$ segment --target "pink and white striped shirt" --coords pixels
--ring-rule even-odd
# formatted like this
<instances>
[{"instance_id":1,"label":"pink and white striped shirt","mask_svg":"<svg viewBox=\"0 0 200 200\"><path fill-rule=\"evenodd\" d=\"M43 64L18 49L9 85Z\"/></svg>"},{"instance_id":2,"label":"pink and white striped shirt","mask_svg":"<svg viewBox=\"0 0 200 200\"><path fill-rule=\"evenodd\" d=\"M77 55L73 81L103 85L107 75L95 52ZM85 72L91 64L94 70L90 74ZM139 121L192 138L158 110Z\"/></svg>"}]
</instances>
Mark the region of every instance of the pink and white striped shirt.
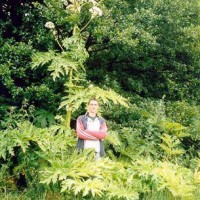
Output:
<instances>
[{"instance_id":1,"label":"pink and white striped shirt","mask_svg":"<svg viewBox=\"0 0 200 200\"><path fill-rule=\"evenodd\" d=\"M99 117L96 117L93 121L90 117L86 117L86 124L84 125L83 121L82 121L80 116L77 120L76 127L76 131L77 135L79 138L84 140L84 148L94 148L96 152L100 152L100 140L102 140L106 137L107 133L107 127L105 122L103 119L103 123L100 123Z\"/></svg>"}]
</instances>

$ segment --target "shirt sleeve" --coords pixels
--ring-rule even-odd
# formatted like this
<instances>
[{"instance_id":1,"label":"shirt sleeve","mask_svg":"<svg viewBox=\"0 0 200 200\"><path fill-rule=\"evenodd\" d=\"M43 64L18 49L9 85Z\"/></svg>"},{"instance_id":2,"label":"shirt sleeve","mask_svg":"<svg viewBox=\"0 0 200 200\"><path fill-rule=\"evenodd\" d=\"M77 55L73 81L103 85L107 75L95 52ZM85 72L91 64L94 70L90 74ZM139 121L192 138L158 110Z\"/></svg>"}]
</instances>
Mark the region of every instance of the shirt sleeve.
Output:
<instances>
[{"instance_id":1,"label":"shirt sleeve","mask_svg":"<svg viewBox=\"0 0 200 200\"><path fill-rule=\"evenodd\" d=\"M88 134L99 139L104 139L107 135L107 126L105 121L101 124L100 129L101 130L97 131L85 130L87 134Z\"/></svg>"},{"instance_id":2,"label":"shirt sleeve","mask_svg":"<svg viewBox=\"0 0 200 200\"><path fill-rule=\"evenodd\" d=\"M80 119L78 118L76 122L76 131L77 135L80 139L89 140L98 140L98 138L95 138L97 137L90 135L92 134L87 133L89 132L85 130L84 127L84 126Z\"/></svg>"},{"instance_id":3,"label":"shirt sleeve","mask_svg":"<svg viewBox=\"0 0 200 200\"><path fill-rule=\"evenodd\" d=\"M89 140L93 140L104 139L107 135L107 126L105 121L101 124L100 129L99 131L95 131L87 130L84 129L84 126L80 119L78 117L76 125L76 130L77 136L81 139Z\"/></svg>"}]
</instances>

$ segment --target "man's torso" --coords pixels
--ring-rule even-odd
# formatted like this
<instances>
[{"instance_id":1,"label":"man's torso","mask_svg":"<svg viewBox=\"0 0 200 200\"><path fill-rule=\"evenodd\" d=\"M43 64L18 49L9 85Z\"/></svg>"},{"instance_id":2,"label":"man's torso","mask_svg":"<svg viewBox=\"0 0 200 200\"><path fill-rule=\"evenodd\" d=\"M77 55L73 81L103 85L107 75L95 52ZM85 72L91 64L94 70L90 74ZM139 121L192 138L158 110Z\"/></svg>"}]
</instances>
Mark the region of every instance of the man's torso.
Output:
<instances>
[{"instance_id":1,"label":"man's torso","mask_svg":"<svg viewBox=\"0 0 200 200\"><path fill-rule=\"evenodd\" d=\"M97 117L93 119L89 117L87 117L87 129L91 131L99 131L100 129L100 121L98 119L98 117ZM84 140L84 147L85 149L90 148L94 148L95 150L95 152L100 152L100 141L98 140Z\"/></svg>"}]
</instances>

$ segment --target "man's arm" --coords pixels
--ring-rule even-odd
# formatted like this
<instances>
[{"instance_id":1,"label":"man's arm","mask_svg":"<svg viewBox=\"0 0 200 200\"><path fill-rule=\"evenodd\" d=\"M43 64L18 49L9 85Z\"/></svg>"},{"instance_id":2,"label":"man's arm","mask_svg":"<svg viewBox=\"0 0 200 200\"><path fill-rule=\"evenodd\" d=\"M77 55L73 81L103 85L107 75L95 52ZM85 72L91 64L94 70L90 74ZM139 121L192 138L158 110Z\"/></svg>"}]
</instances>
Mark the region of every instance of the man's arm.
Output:
<instances>
[{"instance_id":1,"label":"man's arm","mask_svg":"<svg viewBox=\"0 0 200 200\"><path fill-rule=\"evenodd\" d=\"M106 137L107 133L107 127L105 121L101 124L100 129L99 131L86 130L85 131L84 126L80 119L79 118L77 119L76 128L77 136L81 139L89 140L93 140L104 139Z\"/></svg>"},{"instance_id":2,"label":"man's arm","mask_svg":"<svg viewBox=\"0 0 200 200\"><path fill-rule=\"evenodd\" d=\"M76 131L77 135L80 139L89 140L99 140L94 136L92 136L92 135L88 133L89 132L85 130L84 127L84 126L80 119L78 118L76 122Z\"/></svg>"},{"instance_id":3,"label":"man's arm","mask_svg":"<svg viewBox=\"0 0 200 200\"><path fill-rule=\"evenodd\" d=\"M85 130L86 133L90 135L99 139L104 139L107 135L107 127L105 121L101 124L100 129L99 131Z\"/></svg>"}]
</instances>

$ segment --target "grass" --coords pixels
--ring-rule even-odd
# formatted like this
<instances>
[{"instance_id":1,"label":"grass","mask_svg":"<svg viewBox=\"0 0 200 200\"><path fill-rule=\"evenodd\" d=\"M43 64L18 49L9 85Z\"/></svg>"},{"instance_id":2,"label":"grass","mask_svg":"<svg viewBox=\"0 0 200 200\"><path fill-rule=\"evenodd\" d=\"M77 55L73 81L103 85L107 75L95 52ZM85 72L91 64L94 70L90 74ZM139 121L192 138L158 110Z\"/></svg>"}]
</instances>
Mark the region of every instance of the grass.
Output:
<instances>
[{"instance_id":1,"label":"grass","mask_svg":"<svg viewBox=\"0 0 200 200\"><path fill-rule=\"evenodd\" d=\"M96 198L98 197L90 198L85 198L73 196L64 195L63 193L48 191L43 188L28 188L23 191L12 191L6 190L5 188L1 190L0 195L0 199L5 200L73 200L99 200L103 198ZM167 190L159 191L152 191L151 193L145 194L141 194L139 200L200 200L200 187L196 192L194 198L187 197L183 199L176 197L178 198L173 197L171 193Z\"/></svg>"}]
</instances>

